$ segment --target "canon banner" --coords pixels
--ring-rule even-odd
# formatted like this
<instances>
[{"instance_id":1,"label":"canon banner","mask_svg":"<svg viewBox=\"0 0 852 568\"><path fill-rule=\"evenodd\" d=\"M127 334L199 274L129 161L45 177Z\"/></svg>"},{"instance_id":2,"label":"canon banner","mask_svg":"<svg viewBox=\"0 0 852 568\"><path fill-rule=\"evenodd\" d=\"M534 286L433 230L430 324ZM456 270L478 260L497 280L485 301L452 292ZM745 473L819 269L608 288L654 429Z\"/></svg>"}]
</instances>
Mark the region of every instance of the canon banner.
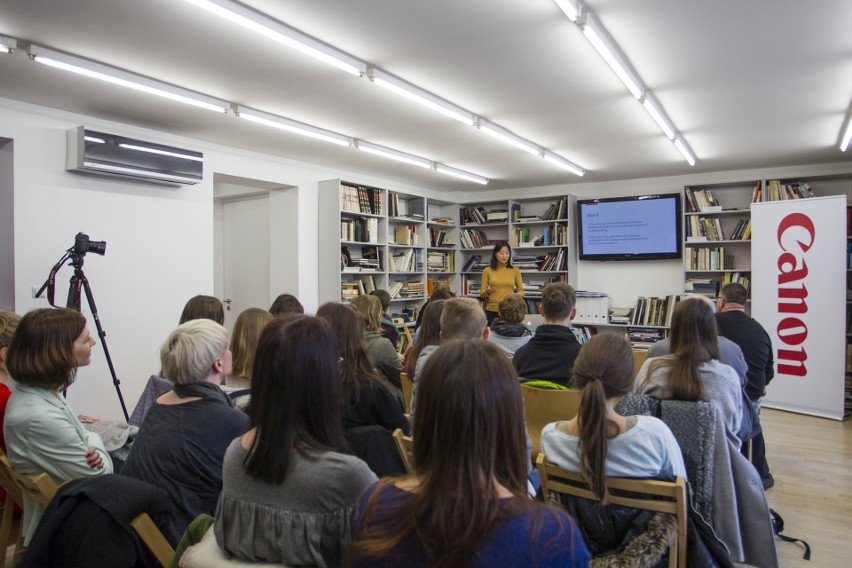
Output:
<instances>
[{"instance_id":1,"label":"canon banner","mask_svg":"<svg viewBox=\"0 0 852 568\"><path fill-rule=\"evenodd\" d=\"M752 204L752 315L767 331L772 341L776 373L763 400L765 406L837 419L843 418L846 344L846 197L838 196Z\"/></svg>"}]
</instances>

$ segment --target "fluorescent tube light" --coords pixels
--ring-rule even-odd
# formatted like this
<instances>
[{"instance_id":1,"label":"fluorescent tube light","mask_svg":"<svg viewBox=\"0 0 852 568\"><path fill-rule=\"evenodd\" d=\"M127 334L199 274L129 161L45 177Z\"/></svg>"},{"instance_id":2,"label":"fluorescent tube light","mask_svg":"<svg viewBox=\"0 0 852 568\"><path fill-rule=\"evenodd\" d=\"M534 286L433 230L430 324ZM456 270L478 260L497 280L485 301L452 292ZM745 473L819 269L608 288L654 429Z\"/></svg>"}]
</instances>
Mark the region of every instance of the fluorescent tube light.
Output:
<instances>
[{"instance_id":1,"label":"fluorescent tube light","mask_svg":"<svg viewBox=\"0 0 852 568\"><path fill-rule=\"evenodd\" d=\"M664 114L665 113L650 93L646 93L645 97L642 102L642 106L652 118L667 137L670 140L674 140L676 136L676 133L673 126L669 120Z\"/></svg>"},{"instance_id":2,"label":"fluorescent tube light","mask_svg":"<svg viewBox=\"0 0 852 568\"><path fill-rule=\"evenodd\" d=\"M511 132L493 123L481 120L479 126L480 130L502 141L527 152L534 155L540 155L540 148L531 142L522 138Z\"/></svg>"},{"instance_id":3,"label":"fluorescent tube light","mask_svg":"<svg viewBox=\"0 0 852 568\"><path fill-rule=\"evenodd\" d=\"M845 130L842 136L840 147L841 151L845 152L848 148L852 139L852 103L848 112L847 113Z\"/></svg>"},{"instance_id":4,"label":"fluorescent tube light","mask_svg":"<svg viewBox=\"0 0 852 568\"><path fill-rule=\"evenodd\" d=\"M552 163L565 169L578 176L584 176L585 170L579 166L568 160L546 149L543 154L543 159L548 162Z\"/></svg>"},{"instance_id":5,"label":"fluorescent tube light","mask_svg":"<svg viewBox=\"0 0 852 568\"><path fill-rule=\"evenodd\" d=\"M580 15L581 9L579 5L575 4L575 0L554 0L558 6L572 22L576 22Z\"/></svg>"},{"instance_id":6,"label":"fluorescent tube light","mask_svg":"<svg viewBox=\"0 0 852 568\"><path fill-rule=\"evenodd\" d=\"M432 167L432 163L426 159L399 151L393 149L380 146L360 140L357 140L355 144L356 148L362 151L375 155L398 161L412 165L428 169Z\"/></svg>"},{"instance_id":7,"label":"fluorescent tube light","mask_svg":"<svg viewBox=\"0 0 852 568\"><path fill-rule=\"evenodd\" d=\"M371 69L367 72L373 83L404 97L470 126L474 126L474 115L467 111L451 103L421 89L399 78L377 69Z\"/></svg>"},{"instance_id":8,"label":"fluorescent tube light","mask_svg":"<svg viewBox=\"0 0 852 568\"><path fill-rule=\"evenodd\" d=\"M0 36L0 53L10 53L17 48L17 41L13 38L1 35Z\"/></svg>"},{"instance_id":9,"label":"fluorescent tube light","mask_svg":"<svg viewBox=\"0 0 852 568\"><path fill-rule=\"evenodd\" d=\"M350 146L351 142L350 138L341 134L289 119L243 107L235 106L235 114L240 117L249 121L280 129L330 143L345 147Z\"/></svg>"},{"instance_id":10,"label":"fluorescent tube light","mask_svg":"<svg viewBox=\"0 0 852 568\"><path fill-rule=\"evenodd\" d=\"M84 140L88 142L96 143L101 144L105 144L105 140L97 137L91 136L84 136Z\"/></svg>"},{"instance_id":11,"label":"fluorescent tube light","mask_svg":"<svg viewBox=\"0 0 852 568\"><path fill-rule=\"evenodd\" d=\"M628 64L623 60L614 44L602 29L598 29L598 26L591 17L583 26L582 30L587 39L616 74L633 96L637 99L641 99L644 89L640 81L629 68Z\"/></svg>"},{"instance_id":12,"label":"fluorescent tube light","mask_svg":"<svg viewBox=\"0 0 852 568\"><path fill-rule=\"evenodd\" d=\"M30 49L30 55L33 60L43 64L132 89L201 108L218 112L226 112L230 106L228 102L155 80L123 70L85 59L57 52L34 45Z\"/></svg>"},{"instance_id":13,"label":"fluorescent tube light","mask_svg":"<svg viewBox=\"0 0 852 568\"><path fill-rule=\"evenodd\" d=\"M684 140L678 136L673 142L674 145L683 156L689 164L690 166L694 166L696 162L695 156Z\"/></svg>"},{"instance_id":14,"label":"fluorescent tube light","mask_svg":"<svg viewBox=\"0 0 852 568\"><path fill-rule=\"evenodd\" d=\"M185 159L193 161L203 162L203 157L192 155L174 152L148 147L122 143L117 146L124 148L149 153Z\"/></svg>"},{"instance_id":15,"label":"fluorescent tube light","mask_svg":"<svg viewBox=\"0 0 852 568\"><path fill-rule=\"evenodd\" d=\"M270 39L299 51L353 75L358 76L366 72L366 64L350 55L270 17L255 11L243 5L227 0L185 0L188 2Z\"/></svg>"},{"instance_id":16,"label":"fluorescent tube light","mask_svg":"<svg viewBox=\"0 0 852 568\"><path fill-rule=\"evenodd\" d=\"M455 168L436 163L434 168L437 172L452 176L461 179L469 181L483 185L487 185L489 181L488 178L474 174Z\"/></svg>"}]
</instances>

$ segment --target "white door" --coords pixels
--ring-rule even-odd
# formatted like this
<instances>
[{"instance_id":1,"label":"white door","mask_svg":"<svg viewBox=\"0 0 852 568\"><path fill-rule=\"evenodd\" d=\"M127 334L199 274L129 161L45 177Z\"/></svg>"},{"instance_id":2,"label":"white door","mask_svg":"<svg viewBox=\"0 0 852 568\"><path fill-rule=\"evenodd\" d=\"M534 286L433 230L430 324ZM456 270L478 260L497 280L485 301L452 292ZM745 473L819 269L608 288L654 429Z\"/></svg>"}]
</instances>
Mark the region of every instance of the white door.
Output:
<instances>
[{"instance_id":1,"label":"white door","mask_svg":"<svg viewBox=\"0 0 852 568\"><path fill-rule=\"evenodd\" d=\"M223 301L226 307L226 317L225 326L231 331L238 315L244 310L252 307L268 309L270 304L270 284L269 261L270 252L269 223L269 204L268 193L241 199L224 201L223 206Z\"/></svg>"}]
</instances>

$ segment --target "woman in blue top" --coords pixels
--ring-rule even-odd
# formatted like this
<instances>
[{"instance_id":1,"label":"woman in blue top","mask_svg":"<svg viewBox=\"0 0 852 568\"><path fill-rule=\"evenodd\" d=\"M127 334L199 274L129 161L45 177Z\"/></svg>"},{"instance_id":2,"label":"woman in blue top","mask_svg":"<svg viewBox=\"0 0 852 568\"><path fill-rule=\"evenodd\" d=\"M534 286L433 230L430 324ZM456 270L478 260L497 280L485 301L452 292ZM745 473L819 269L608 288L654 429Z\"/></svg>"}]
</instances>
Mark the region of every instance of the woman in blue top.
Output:
<instances>
[{"instance_id":1,"label":"woman in blue top","mask_svg":"<svg viewBox=\"0 0 852 568\"><path fill-rule=\"evenodd\" d=\"M407 478L382 480L368 490L361 499L358 524L350 550L351 565L356 568L393 566L430 567L565 567L588 566L589 554L574 522L561 511L533 501L527 495L527 458L522 399L513 367L500 349L482 340L447 342L427 360L419 388L413 443L415 474Z\"/></svg>"}]
</instances>

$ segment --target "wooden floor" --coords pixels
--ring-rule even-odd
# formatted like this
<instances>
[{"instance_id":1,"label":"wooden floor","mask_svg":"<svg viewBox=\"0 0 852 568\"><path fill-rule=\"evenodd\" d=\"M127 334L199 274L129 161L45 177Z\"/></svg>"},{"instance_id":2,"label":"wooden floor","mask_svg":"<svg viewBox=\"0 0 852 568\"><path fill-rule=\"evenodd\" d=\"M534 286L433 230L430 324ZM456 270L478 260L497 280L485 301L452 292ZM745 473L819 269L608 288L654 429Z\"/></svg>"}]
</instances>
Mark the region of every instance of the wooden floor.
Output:
<instances>
[{"instance_id":1,"label":"wooden floor","mask_svg":"<svg viewBox=\"0 0 852 568\"><path fill-rule=\"evenodd\" d=\"M841 422L764 408L761 412L761 421L765 434L769 467L775 479L775 486L767 491L769 505L784 517L786 534L806 540L812 547L811 562L802 559L803 548L799 545L776 540L781 568L806 567L810 568L852 566L852 474L852 421Z\"/></svg>"}]
</instances>

